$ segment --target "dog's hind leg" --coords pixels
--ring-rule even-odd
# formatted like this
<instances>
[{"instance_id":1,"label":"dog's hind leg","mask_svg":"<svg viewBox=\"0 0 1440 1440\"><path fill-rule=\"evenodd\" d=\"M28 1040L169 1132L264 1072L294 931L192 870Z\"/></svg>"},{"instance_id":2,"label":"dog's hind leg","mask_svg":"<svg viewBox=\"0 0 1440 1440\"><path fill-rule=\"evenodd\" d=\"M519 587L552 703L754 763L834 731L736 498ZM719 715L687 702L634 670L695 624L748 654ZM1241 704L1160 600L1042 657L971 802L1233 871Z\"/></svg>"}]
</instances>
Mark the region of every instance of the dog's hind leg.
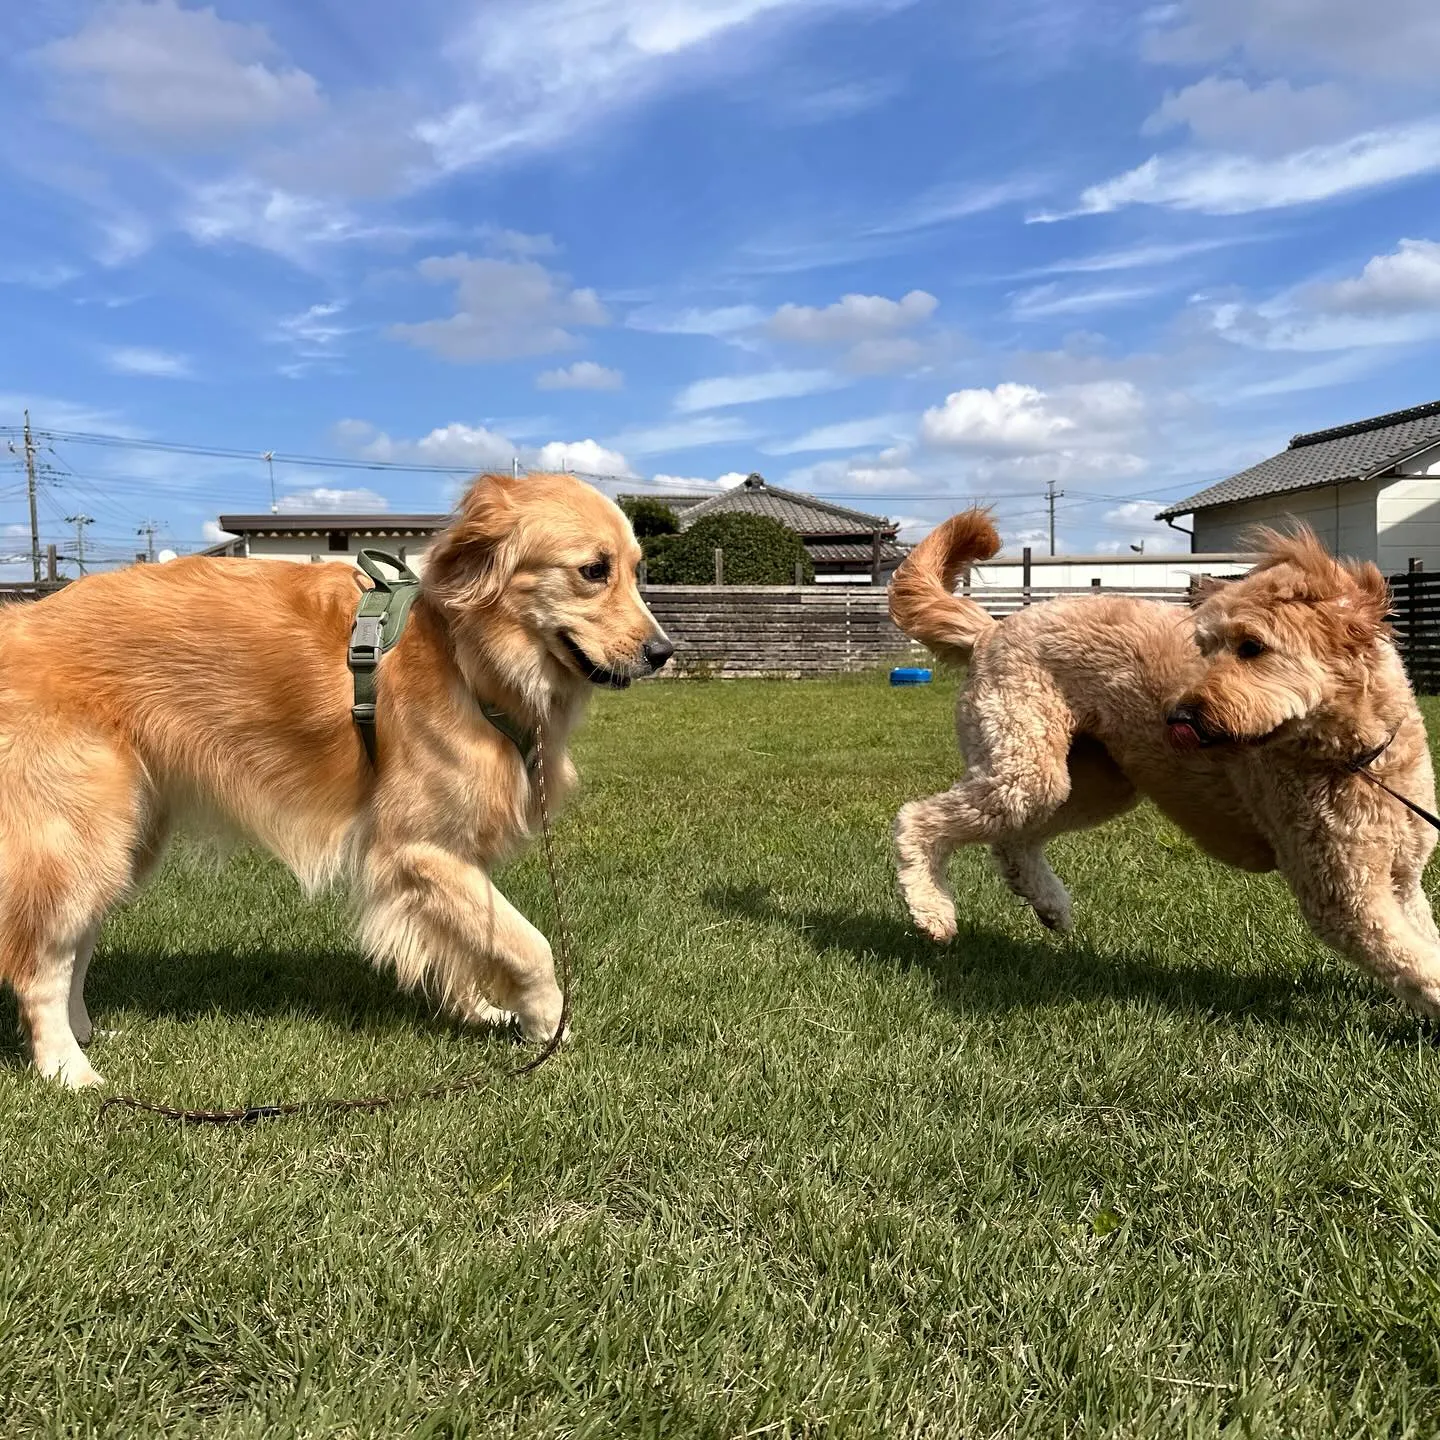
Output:
<instances>
[{"instance_id":1,"label":"dog's hind leg","mask_svg":"<svg viewBox=\"0 0 1440 1440\"><path fill-rule=\"evenodd\" d=\"M1063 933L1071 928L1071 902L1067 890L1046 859L1043 848L1049 839L1064 832L1095 827L1129 810L1137 803L1138 793L1101 744L1082 735L1073 742L1068 757L1070 793L1059 809L1036 829L995 843L991 848L999 874L1012 891L1031 905L1040 921L1050 929Z\"/></svg>"},{"instance_id":2,"label":"dog's hind leg","mask_svg":"<svg viewBox=\"0 0 1440 1440\"><path fill-rule=\"evenodd\" d=\"M76 944L70 982L70 991L68 1001L68 1017L71 1030L77 1042L82 1046L88 1044L93 1035L93 1027L84 999L84 985L99 933L100 924L97 920L89 926Z\"/></svg>"},{"instance_id":3,"label":"dog's hind leg","mask_svg":"<svg viewBox=\"0 0 1440 1440\"><path fill-rule=\"evenodd\" d=\"M962 699L957 713L962 745L971 769L951 790L905 805L896 818L894 837L899 885L916 924L934 940L949 940L956 932L955 904L944 873L952 851L967 844L989 843L998 850L1018 841L1022 852L1036 849L1034 839L1067 801L1071 784L1067 760L1074 723L1059 693L1040 687L1033 672L1020 692L1010 696L998 687ZM1017 881L1044 883L1031 861L1017 854ZM1063 896L1063 889L1040 854L1039 864Z\"/></svg>"},{"instance_id":4,"label":"dog's hind leg","mask_svg":"<svg viewBox=\"0 0 1440 1440\"><path fill-rule=\"evenodd\" d=\"M433 987L462 1018L494 1021L498 1009L516 1014L527 1039L549 1041L559 1024L562 1002L549 941L500 893L484 870L431 843L414 842L374 849L366 860L361 898L361 935L366 948L378 958L392 961L402 987Z\"/></svg>"}]
</instances>

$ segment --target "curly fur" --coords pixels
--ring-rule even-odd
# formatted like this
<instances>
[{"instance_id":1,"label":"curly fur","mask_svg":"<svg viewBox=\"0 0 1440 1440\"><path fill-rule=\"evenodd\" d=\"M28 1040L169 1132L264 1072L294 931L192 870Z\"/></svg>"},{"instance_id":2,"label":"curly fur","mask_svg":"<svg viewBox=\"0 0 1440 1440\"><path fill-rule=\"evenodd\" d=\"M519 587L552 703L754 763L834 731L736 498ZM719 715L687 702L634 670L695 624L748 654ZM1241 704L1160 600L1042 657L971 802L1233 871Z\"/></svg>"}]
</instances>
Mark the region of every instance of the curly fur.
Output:
<instances>
[{"instance_id":1,"label":"curly fur","mask_svg":"<svg viewBox=\"0 0 1440 1440\"><path fill-rule=\"evenodd\" d=\"M961 567L994 552L994 531L978 511L955 516L908 555L891 584L891 611L900 627L947 658L969 658L970 672L957 704L957 730L968 771L955 788L902 807L894 831L901 889L918 926L938 941L956 934L955 905L945 877L946 860L959 845L988 843L1004 880L1053 929L1069 928L1071 899L1043 855L1046 842L1057 833L1095 826L1148 797L1211 855L1243 870L1282 872L1313 930L1427 1016L1440 1015L1440 939L1420 879L1437 837L1425 823L1347 769L1347 761L1393 737L1371 771L1416 803L1435 808L1434 778L1423 723L1385 621L1390 597L1375 566L1334 560L1311 531L1262 532L1253 539L1263 558L1245 577L1214 589L1195 610L1104 595L1060 599L1027 608L998 624L950 590Z\"/></svg>"}]
</instances>

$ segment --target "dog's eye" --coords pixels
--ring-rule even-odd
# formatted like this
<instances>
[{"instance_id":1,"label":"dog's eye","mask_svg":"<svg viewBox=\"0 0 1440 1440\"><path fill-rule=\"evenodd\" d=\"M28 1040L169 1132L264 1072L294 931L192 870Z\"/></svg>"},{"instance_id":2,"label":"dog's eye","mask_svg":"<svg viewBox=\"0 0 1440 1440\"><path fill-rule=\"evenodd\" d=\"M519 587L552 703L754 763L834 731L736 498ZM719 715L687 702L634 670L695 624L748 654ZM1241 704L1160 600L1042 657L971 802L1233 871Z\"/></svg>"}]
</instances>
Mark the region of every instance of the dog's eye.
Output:
<instances>
[{"instance_id":1,"label":"dog's eye","mask_svg":"<svg viewBox=\"0 0 1440 1440\"><path fill-rule=\"evenodd\" d=\"M1236 646L1235 651L1237 658L1244 659L1254 659L1265 653L1266 646L1258 640L1248 638L1243 640Z\"/></svg>"},{"instance_id":2,"label":"dog's eye","mask_svg":"<svg viewBox=\"0 0 1440 1440\"><path fill-rule=\"evenodd\" d=\"M579 573L584 579L593 583L601 583L608 579L611 567L609 558L603 558L589 564L579 567Z\"/></svg>"}]
</instances>

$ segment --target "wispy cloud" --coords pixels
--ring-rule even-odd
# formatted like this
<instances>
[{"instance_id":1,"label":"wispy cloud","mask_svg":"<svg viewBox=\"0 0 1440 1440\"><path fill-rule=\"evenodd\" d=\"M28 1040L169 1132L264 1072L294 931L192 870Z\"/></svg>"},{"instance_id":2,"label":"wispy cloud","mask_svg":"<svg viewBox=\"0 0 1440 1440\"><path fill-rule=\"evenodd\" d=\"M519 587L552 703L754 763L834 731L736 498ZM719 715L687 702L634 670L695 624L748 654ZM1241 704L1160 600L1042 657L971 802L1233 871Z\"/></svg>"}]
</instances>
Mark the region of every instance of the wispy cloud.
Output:
<instances>
[{"instance_id":1,"label":"wispy cloud","mask_svg":"<svg viewBox=\"0 0 1440 1440\"><path fill-rule=\"evenodd\" d=\"M1013 298L1009 307L1012 318L1023 321L1095 312L1135 303L1153 296L1157 292L1154 286L1106 286L1083 290L1066 290L1056 283L1048 283L1021 292Z\"/></svg>"},{"instance_id":2,"label":"wispy cloud","mask_svg":"<svg viewBox=\"0 0 1440 1440\"><path fill-rule=\"evenodd\" d=\"M105 361L108 367L117 373L152 378L181 379L192 377L192 364L188 356L147 347L116 347L105 353Z\"/></svg>"},{"instance_id":3,"label":"wispy cloud","mask_svg":"<svg viewBox=\"0 0 1440 1440\"><path fill-rule=\"evenodd\" d=\"M866 448L898 442L914 432L914 417L895 413L888 413L814 428L791 440L769 443L761 447L766 454L781 455Z\"/></svg>"},{"instance_id":4,"label":"wispy cloud","mask_svg":"<svg viewBox=\"0 0 1440 1440\"><path fill-rule=\"evenodd\" d=\"M674 407L683 414L779 399L795 398L837 388L845 384L844 378L828 370L774 370L748 375L716 377L693 382L678 394Z\"/></svg>"},{"instance_id":5,"label":"wispy cloud","mask_svg":"<svg viewBox=\"0 0 1440 1440\"><path fill-rule=\"evenodd\" d=\"M639 455L679 452L721 443L750 441L762 432L738 417L699 415L687 419L634 428L615 436L610 443L627 452Z\"/></svg>"},{"instance_id":6,"label":"wispy cloud","mask_svg":"<svg viewBox=\"0 0 1440 1440\"><path fill-rule=\"evenodd\" d=\"M1314 146L1270 159L1230 153L1186 152L1153 157L1134 169L1083 191L1078 205L1070 211L1031 215L1030 221L1047 222L1091 214L1105 214L1137 204L1216 215L1244 214L1314 203L1440 171L1440 121L1429 119L1412 124L1370 131L1335 144Z\"/></svg>"}]
</instances>

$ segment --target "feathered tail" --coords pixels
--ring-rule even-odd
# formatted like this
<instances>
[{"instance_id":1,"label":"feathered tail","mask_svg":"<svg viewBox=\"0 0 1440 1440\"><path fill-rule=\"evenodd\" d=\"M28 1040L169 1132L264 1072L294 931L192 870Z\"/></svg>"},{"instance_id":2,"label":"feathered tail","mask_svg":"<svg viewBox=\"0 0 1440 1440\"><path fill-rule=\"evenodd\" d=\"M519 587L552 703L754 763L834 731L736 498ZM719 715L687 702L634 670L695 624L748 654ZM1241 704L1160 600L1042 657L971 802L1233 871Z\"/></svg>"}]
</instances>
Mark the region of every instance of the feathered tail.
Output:
<instances>
[{"instance_id":1,"label":"feathered tail","mask_svg":"<svg viewBox=\"0 0 1440 1440\"><path fill-rule=\"evenodd\" d=\"M1000 539L987 513L978 508L959 513L943 523L910 552L895 573L889 586L889 610L892 620L906 635L928 646L941 660L967 661L979 636L997 623L976 603L952 592L964 566L993 557L1000 550Z\"/></svg>"}]
</instances>

